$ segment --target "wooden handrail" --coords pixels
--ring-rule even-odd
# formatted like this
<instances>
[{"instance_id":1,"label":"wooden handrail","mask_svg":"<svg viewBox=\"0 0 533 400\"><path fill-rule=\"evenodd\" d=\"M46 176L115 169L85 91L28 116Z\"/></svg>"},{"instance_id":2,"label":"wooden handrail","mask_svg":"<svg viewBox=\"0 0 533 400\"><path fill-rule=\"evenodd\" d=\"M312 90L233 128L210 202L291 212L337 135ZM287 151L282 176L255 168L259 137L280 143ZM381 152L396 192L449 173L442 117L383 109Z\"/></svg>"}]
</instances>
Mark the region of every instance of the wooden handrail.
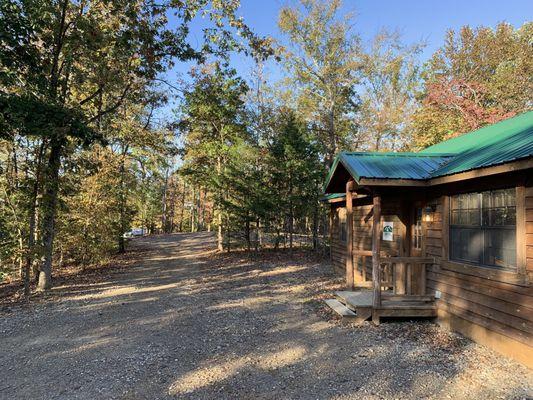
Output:
<instances>
[{"instance_id":1,"label":"wooden handrail","mask_svg":"<svg viewBox=\"0 0 533 400\"><path fill-rule=\"evenodd\" d=\"M372 251L368 250L364 250L354 249L353 251L353 255L356 256L372 256ZM388 258L389 256L387 253L382 251L380 255L381 258Z\"/></svg>"},{"instance_id":2,"label":"wooden handrail","mask_svg":"<svg viewBox=\"0 0 533 400\"><path fill-rule=\"evenodd\" d=\"M384 264L399 263L415 263L434 264L435 262L435 258L433 257L411 257L405 256L407 257L386 257L380 258L380 263Z\"/></svg>"}]
</instances>

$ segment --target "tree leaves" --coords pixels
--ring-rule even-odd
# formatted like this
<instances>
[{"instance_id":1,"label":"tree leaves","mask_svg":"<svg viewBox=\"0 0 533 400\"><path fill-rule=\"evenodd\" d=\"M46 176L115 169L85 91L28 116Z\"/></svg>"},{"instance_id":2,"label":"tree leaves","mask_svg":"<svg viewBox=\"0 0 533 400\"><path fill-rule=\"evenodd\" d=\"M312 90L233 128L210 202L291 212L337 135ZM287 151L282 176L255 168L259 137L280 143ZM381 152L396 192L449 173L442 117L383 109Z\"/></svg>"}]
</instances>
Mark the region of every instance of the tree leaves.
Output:
<instances>
[{"instance_id":1,"label":"tree leaves","mask_svg":"<svg viewBox=\"0 0 533 400\"><path fill-rule=\"evenodd\" d=\"M422 105L414 117L416 144L418 148L427 146L449 138L510 117L514 115L531 109L531 96L533 92L533 51L531 45L533 38L533 23L527 23L517 30L507 23L500 23L495 28L481 27L474 29L466 25L458 32L450 30L447 35L445 44L434 54L425 71L425 88L422 97Z\"/></svg>"},{"instance_id":2,"label":"tree leaves","mask_svg":"<svg viewBox=\"0 0 533 400\"><path fill-rule=\"evenodd\" d=\"M65 136L71 137L77 140L81 145L88 146L97 140L104 145L105 141L102 134L89 126L83 114L77 110L70 109L64 105L51 103L48 101L43 101L31 95L19 95L13 94L9 95L0 93L0 134L0 138L7 139L12 139L15 132L19 135L26 136L51 136L55 133L61 132Z\"/></svg>"}]
</instances>

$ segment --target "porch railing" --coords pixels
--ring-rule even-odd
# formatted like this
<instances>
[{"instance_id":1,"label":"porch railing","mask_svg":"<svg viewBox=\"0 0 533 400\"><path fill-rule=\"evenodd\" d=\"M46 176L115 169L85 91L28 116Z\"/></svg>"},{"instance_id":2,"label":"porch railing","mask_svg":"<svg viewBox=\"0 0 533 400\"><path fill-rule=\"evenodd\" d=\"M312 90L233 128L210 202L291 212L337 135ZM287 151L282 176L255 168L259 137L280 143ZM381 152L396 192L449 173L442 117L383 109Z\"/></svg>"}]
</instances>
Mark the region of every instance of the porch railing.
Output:
<instances>
[{"instance_id":1,"label":"porch railing","mask_svg":"<svg viewBox=\"0 0 533 400\"><path fill-rule=\"evenodd\" d=\"M435 262L434 257L388 257L384 258L380 258L380 265L383 271L381 276L389 278L382 281L381 288L391 289L394 294L416 295L423 296L426 294L426 275L427 265Z\"/></svg>"},{"instance_id":2,"label":"porch railing","mask_svg":"<svg viewBox=\"0 0 533 400\"><path fill-rule=\"evenodd\" d=\"M382 251L380 255L379 262L380 267L378 271L380 286L380 296L384 295L388 298L403 299L407 300L426 297L426 284L427 266L432 264L436 261L433 257L391 256ZM367 274L367 260L372 257L372 252L367 250L354 250L352 255L361 259L361 268L362 282L358 282L358 286L372 287L371 274ZM356 265L360 265L357 261Z\"/></svg>"},{"instance_id":3,"label":"porch railing","mask_svg":"<svg viewBox=\"0 0 533 400\"><path fill-rule=\"evenodd\" d=\"M436 260L432 257L380 257L379 267L380 287L380 299L385 293L388 298L394 297L398 300L404 299L406 300L420 298L426 296L426 276L427 266L433 264Z\"/></svg>"}]
</instances>

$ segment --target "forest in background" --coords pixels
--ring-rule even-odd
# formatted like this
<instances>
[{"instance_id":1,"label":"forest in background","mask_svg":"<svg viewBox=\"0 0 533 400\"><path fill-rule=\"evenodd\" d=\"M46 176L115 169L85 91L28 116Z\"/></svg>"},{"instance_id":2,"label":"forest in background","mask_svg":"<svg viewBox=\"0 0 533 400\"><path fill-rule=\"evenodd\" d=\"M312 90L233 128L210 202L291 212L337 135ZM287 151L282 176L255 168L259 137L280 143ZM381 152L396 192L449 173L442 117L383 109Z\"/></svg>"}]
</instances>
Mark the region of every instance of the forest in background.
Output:
<instances>
[{"instance_id":1,"label":"forest in background","mask_svg":"<svg viewBox=\"0 0 533 400\"><path fill-rule=\"evenodd\" d=\"M281 41L256 35L238 15L239 2L201 0L173 1L126 0L11 0L0 2L0 282L20 279L26 292L51 288L53 273L67 265L91 265L127 249L124 233L137 226L153 233L214 230L220 250L237 247L292 246L299 240L316 249L327 232L326 211L320 201L322 181L338 151L413 151L531 109L533 95L533 22L516 28L504 22L494 27L467 27L449 32L438 51L424 63L419 57L425 43L404 43L398 32L383 30L366 47L349 16L340 14L341 0L303 0L281 9L277 23L285 38ZM240 77L230 63L231 53L255 60L252 77ZM177 63L195 61L188 80L170 81L167 74ZM189 43L189 27L202 15L207 24L201 45ZM271 59L283 66L284 80L272 82L263 65ZM169 15L180 23L169 27Z\"/></svg>"}]
</instances>

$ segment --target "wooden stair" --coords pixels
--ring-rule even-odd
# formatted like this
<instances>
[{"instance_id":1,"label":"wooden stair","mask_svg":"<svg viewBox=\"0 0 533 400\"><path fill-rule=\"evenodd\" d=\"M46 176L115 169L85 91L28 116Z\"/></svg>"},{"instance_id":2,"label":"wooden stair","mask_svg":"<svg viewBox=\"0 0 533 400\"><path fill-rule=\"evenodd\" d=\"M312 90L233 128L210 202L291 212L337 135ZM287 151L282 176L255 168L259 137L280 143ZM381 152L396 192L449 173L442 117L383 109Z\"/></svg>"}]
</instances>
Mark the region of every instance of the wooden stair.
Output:
<instances>
[{"instance_id":1,"label":"wooden stair","mask_svg":"<svg viewBox=\"0 0 533 400\"><path fill-rule=\"evenodd\" d=\"M421 317L435 317L437 314L433 296L395 295L391 293L382 292L382 299L380 308L373 308L373 295L372 291L366 290L358 291L340 291L335 293L337 300L334 300L346 309L351 311L355 314L348 317L359 323L371 318L374 322L379 323L379 317L394 317L401 318L412 317L416 318Z\"/></svg>"},{"instance_id":2,"label":"wooden stair","mask_svg":"<svg viewBox=\"0 0 533 400\"><path fill-rule=\"evenodd\" d=\"M326 305L327 305L343 319L348 319L353 322L360 323L368 319L372 314L372 310L371 297L368 297L368 291L354 292L344 291L335 293L336 299L329 299L325 300ZM353 304L359 305L357 307Z\"/></svg>"},{"instance_id":3,"label":"wooden stair","mask_svg":"<svg viewBox=\"0 0 533 400\"><path fill-rule=\"evenodd\" d=\"M353 311L337 300L335 299L326 299L325 302L327 306L331 308L334 312L344 319L345 318L352 319L356 317L356 315Z\"/></svg>"}]
</instances>

